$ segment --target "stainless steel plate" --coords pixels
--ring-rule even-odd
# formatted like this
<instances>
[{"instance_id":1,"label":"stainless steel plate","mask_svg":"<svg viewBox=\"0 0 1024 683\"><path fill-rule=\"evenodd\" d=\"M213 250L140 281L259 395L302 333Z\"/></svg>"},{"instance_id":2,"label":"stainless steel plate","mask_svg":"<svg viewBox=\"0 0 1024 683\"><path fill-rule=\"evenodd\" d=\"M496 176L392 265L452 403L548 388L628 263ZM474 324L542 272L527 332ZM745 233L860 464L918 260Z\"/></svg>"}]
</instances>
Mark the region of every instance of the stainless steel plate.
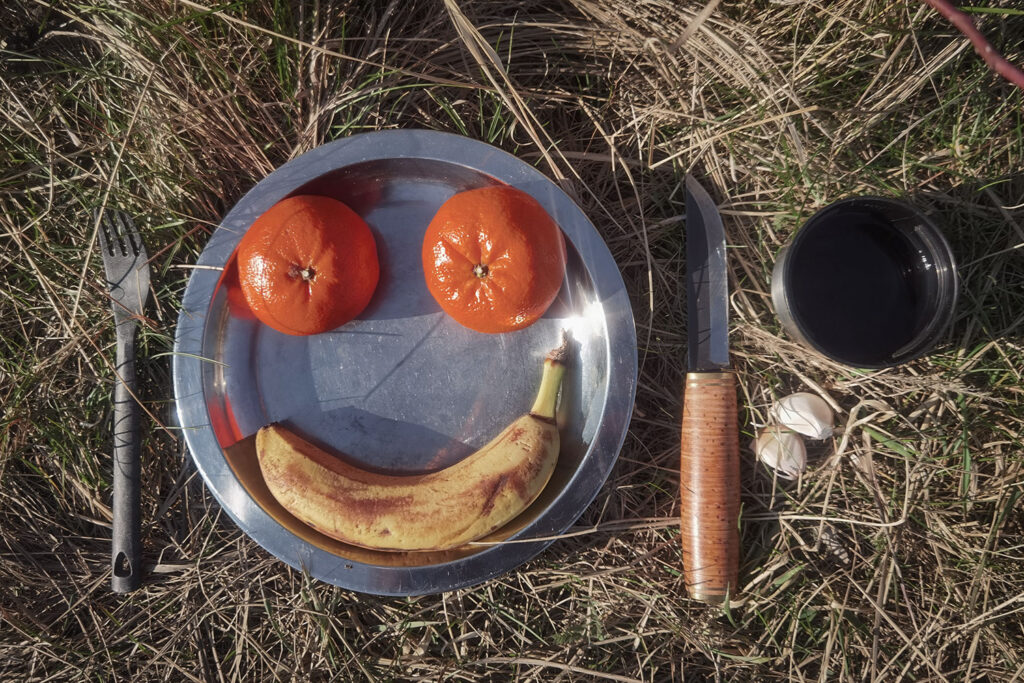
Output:
<instances>
[{"instance_id":1,"label":"stainless steel plate","mask_svg":"<svg viewBox=\"0 0 1024 683\"><path fill-rule=\"evenodd\" d=\"M187 286L176 332L174 379L178 416L197 468L221 505L246 533L284 562L332 584L373 594L408 595L440 592L471 585L506 572L538 553L578 518L606 480L625 437L634 401L637 361L634 321L625 288L608 249L581 210L553 183L526 163L485 143L449 134L416 129L360 134L314 149L271 173L238 202L211 237ZM394 473L415 473L441 468L471 453L532 405L544 354L556 344L562 327L570 329L576 342L559 409L562 445L558 468L540 499L513 522L478 544L442 553L385 553L351 547L321 535L291 517L272 499L260 476L252 438L260 426L278 420L309 439L370 467ZM455 192L498 183L508 183L533 195L559 224L567 238L569 263L560 296L542 320L521 331L493 336L469 331L444 315L425 287L420 254L425 227L440 205ZM234 252L241 237L257 217L286 196L307 193L337 197L363 216L375 234L382 265L380 283L369 307L358 319L328 333L306 337L285 336L256 322L238 288Z\"/></svg>"}]
</instances>

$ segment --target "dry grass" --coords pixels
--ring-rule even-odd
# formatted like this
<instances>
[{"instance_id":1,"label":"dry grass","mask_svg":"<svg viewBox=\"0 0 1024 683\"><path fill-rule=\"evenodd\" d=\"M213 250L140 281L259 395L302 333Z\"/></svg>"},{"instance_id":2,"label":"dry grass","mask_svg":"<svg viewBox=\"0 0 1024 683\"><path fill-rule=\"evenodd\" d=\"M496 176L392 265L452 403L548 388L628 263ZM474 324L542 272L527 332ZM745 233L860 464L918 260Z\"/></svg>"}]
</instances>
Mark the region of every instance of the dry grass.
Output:
<instances>
[{"instance_id":1,"label":"dry grass","mask_svg":"<svg viewBox=\"0 0 1024 683\"><path fill-rule=\"evenodd\" d=\"M23 0L0 9L0 257L2 261L0 385L0 680L565 680L1014 680L1024 677L1024 465L1020 370L1024 365L1024 191L1022 94L993 79L961 38L915 1L725 2L716 7L665 0L630 2L234 2L212 8L187 0L98 5ZM169 362L176 312L192 263L221 216L262 174L316 145L356 131L420 126L464 133L530 159L574 195L605 236L633 296L640 348L640 384L630 434L610 480L572 534L517 571L475 588L415 599L376 599L302 579L241 534L207 493L173 429ZM742 599L726 614L685 599L675 530L678 411L685 324L681 302L682 200L676 184L690 168L711 180L724 204L733 270L733 339L748 437L775 396L801 389L827 394L841 410L842 435L816 450L805 478L793 485L777 481L744 452ZM856 191L906 196L941 219L960 259L963 294L953 330L934 355L892 371L860 373L810 357L781 334L769 302L768 280L775 253L814 208ZM142 335L144 397L151 416L144 453L146 556L153 570L143 589L124 600L108 592L109 494L107 443L113 336L89 214L104 201L138 214L153 260L157 304ZM982 25L1011 59L1024 63L1024 18L989 12Z\"/></svg>"}]
</instances>

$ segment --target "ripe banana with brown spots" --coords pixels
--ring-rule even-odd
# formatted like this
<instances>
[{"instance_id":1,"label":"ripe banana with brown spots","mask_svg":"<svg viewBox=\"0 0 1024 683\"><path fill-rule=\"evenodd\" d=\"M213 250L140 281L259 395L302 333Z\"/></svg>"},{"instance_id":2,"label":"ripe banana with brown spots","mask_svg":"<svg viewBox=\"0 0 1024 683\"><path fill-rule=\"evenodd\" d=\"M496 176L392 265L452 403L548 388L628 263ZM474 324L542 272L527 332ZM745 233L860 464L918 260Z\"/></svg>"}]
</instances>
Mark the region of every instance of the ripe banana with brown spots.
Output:
<instances>
[{"instance_id":1,"label":"ripe banana with brown spots","mask_svg":"<svg viewBox=\"0 0 1024 683\"><path fill-rule=\"evenodd\" d=\"M456 464L429 474L403 476L385 475L356 467L304 440L277 423L261 428L255 439L260 468L268 489L282 506L301 521L332 538L364 548L400 551L447 550L483 537L515 518L537 498L551 477L560 451L559 434L554 418L558 392L565 369L568 343L563 337L563 344L546 356L538 395L530 412L516 419L488 444Z\"/></svg>"}]
</instances>

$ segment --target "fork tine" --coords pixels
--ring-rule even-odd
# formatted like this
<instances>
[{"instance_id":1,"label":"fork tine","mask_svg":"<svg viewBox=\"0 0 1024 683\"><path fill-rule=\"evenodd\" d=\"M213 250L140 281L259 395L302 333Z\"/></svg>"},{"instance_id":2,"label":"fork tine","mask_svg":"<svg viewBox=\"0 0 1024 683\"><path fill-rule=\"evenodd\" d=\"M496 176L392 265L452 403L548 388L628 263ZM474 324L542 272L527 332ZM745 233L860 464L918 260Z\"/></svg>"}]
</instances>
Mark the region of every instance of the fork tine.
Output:
<instances>
[{"instance_id":1,"label":"fork tine","mask_svg":"<svg viewBox=\"0 0 1024 683\"><path fill-rule=\"evenodd\" d=\"M125 214L119 210L114 212L114 216L118 239L118 243L123 256L133 255L134 251L129 241L128 236L130 232L125 222Z\"/></svg>"},{"instance_id":2,"label":"fork tine","mask_svg":"<svg viewBox=\"0 0 1024 683\"><path fill-rule=\"evenodd\" d=\"M116 256L123 253L116 224L112 221L110 210L104 210L102 218L102 226L103 232L107 239L108 250L110 254Z\"/></svg>"},{"instance_id":3,"label":"fork tine","mask_svg":"<svg viewBox=\"0 0 1024 683\"><path fill-rule=\"evenodd\" d=\"M112 256L114 254L112 238L110 231L109 219L107 213L98 208L93 211L94 217L94 222L98 221L99 224L97 230L103 252Z\"/></svg>"},{"instance_id":4,"label":"fork tine","mask_svg":"<svg viewBox=\"0 0 1024 683\"><path fill-rule=\"evenodd\" d=\"M126 247L133 255L138 256L143 251L142 244L138 231L134 223L126 213L118 210L117 215L121 238Z\"/></svg>"},{"instance_id":5,"label":"fork tine","mask_svg":"<svg viewBox=\"0 0 1024 683\"><path fill-rule=\"evenodd\" d=\"M123 256L127 256L129 253L128 243L124 221L123 213L119 211L114 211L111 220L111 222L116 231L119 247Z\"/></svg>"}]
</instances>

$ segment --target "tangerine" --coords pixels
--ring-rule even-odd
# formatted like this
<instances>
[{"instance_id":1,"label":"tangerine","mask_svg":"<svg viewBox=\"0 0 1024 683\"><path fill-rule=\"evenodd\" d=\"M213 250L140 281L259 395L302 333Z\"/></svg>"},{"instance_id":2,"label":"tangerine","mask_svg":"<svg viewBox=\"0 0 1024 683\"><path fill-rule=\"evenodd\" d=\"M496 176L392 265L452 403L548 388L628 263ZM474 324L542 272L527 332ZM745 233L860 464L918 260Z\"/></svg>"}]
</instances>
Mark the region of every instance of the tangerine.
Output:
<instances>
[{"instance_id":1,"label":"tangerine","mask_svg":"<svg viewBox=\"0 0 1024 683\"><path fill-rule=\"evenodd\" d=\"M565 273L566 249L562 232L555 222L532 196L514 187L499 185L465 191L455 194L442 205L428 225L422 248L422 258L427 288L444 311L463 326L480 332L499 333L522 329L532 324L544 314L559 293Z\"/></svg>"},{"instance_id":2,"label":"tangerine","mask_svg":"<svg viewBox=\"0 0 1024 683\"><path fill-rule=\"evenodd\" d=\"M254 315L263 323L281 332L293 335L310 335L333 329L355 318L368 305L379 281L379 262L375 240L366 222L342 202L324 196L300 195L283 199L255 220L239 244L237 255L240 284L246 300Z\"/></svg>"}]
</instances>

